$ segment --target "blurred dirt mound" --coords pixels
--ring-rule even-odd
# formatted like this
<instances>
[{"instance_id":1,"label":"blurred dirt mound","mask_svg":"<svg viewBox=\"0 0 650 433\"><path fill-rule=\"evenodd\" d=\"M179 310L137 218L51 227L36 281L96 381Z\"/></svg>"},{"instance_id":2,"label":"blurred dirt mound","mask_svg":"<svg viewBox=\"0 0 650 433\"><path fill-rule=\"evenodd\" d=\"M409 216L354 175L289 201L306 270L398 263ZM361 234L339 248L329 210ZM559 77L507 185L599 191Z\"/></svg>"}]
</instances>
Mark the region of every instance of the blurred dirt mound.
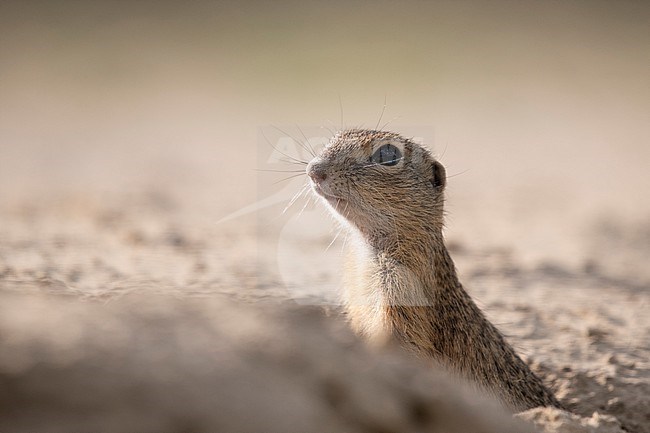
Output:
<instances>
[{"instance_id":1,"label":"blurred dirt mound","mask_svg":"<svg viewBox=\"0 0 650 433\"><path fill-rule=\"evenodd\" d=\"M0 300L0 431L23 432L198 432L202 431L303 433L310 432L519 432L532 430L470 392L397 353L383 354L370 353L337 321L325 318L320 309L287 305L245 305L220 296L190 300L150 294L129 295L111 302L81 301L73 297L37 294L25 295L3 289Z\"/></svg>"}]
</instances>

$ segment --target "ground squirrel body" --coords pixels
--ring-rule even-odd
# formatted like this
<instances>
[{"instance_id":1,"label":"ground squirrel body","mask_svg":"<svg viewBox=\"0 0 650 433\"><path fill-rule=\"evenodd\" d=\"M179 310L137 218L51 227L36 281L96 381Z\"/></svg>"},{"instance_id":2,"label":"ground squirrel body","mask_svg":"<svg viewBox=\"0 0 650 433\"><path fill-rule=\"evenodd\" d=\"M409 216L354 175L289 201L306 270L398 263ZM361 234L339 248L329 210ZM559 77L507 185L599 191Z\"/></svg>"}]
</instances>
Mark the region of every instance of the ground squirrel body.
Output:
<instances>
[{"instance_id":1,"label":"ground squirrel body","mask_svg":"<svg viewBox=\"0 0 650 433\"><path fill-rule=\"evenodd\" d=\"M459 282L454 264L445 246L442 232L444 192L446 181L445 169L425 148L410 140L390 132L366 130L346 130L336 134L322 152L309 163L307 170L313 189L349 230L355 240L352 254L347 262L345 282L345 305L352 327L359 333L370 339L393 338L419 355L432 358L495 395L514 411L540 406L561 406L554 396L518 356L502 335L486 318Z\"/></svg>"}]
</instances>

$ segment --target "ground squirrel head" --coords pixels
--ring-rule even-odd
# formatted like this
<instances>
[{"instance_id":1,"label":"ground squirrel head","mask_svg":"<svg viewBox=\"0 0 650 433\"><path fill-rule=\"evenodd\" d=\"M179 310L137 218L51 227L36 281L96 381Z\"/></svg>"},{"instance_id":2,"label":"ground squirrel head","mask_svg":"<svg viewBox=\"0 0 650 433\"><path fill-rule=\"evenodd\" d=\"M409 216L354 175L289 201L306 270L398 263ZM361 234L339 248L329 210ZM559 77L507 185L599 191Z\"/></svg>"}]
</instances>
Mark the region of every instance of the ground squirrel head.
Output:
<instances>
[{"instance_id":1,"label":"ground squirrel head","mask_svg":"<svg viewBox=\"0 0 650 433\"><path fill-rule=\"evenodd\" d=\"M390 132L352 129L339 132L334 136L320 154L309 163L307 170L313 190L324 200L336 216L357 229L366 237L375 241L397 239L406 233L429 232L439 232L442 227L442 216L446 176L444 167L434 159L428 150L411 140Z\"/></svg>"}]
</instances>

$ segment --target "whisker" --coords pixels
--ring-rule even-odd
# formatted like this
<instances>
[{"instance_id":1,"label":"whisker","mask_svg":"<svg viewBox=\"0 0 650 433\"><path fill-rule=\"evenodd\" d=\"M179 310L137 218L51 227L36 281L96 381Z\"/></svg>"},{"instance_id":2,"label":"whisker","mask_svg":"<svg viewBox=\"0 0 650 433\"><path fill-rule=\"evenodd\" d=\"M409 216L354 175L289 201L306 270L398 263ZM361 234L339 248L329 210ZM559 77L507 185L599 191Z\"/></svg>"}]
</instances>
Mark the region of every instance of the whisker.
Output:
<instances>
[{"instance_id":1,"label":"whisker","mask_svg":"<svg viewBox=\"0 0 650 433\"><path fill-rule=\"evenodd\" d=\"M306 190L309 185L309 184L305 183L300 189L292 198L283 210L282 213L283 214L295 203Z\"/></svg>"},{"instance_id":2,"label":"whisker","mask_svg":"<svg viewBox=\"0 0 650 433\"><path fill-rule=\"evenodd\" d=\"M324 125L322 125L321 128L325 129L333 136L337 134L330 128ZM331 120L327 119L324 120L327 120L325 121L330 123L332 127L336 128L336 127Z\"/></svg>"},{"instance_id":3,"label":"whisker","mask_svg":"<svg viewBox=\"0 0 650 433\"><path fill-rule=\"evenodd\" d=\"M281 151L275 146L273 145L266 135L262 129L261 132L268 144L275 150L279 153L293 161L300 164L306 165L309 163L308 162L300 160L300 159L293 157Z\"/></svg>"},{"instance_id":4,"label":"whisker","mask_svg":"<svg viewBox=\"0 0 650 433\"><path fill-rule=\"evenodd\" d=\"M305 170L283 170L265 169L254 169L255 171L266 172L271 172L290 173L305 173Z\"/></svg>"},{"instance_id":5,"label":"whisker","mask_svg":"<svg viewBox=\"0 0 650 433\"><path fill-rule=\"evenodd\" d=\"M385 112L385 111L387 104L387 97L385 94L384 102L379 118L375 127L375 130L377 130Z\"/></svg>"},{"instance_id":6,"label":"whisker","mask_svg":"<svg viewBox=\"0 0 650 433\"><path fill-rule=\"evenodd\" d=\"M316 156L306 147L306 145L296 138L293 135L289 134L278 127L274 125L271 126L286 136L287 136L293 140L303 149L307 152L312 154L312 156Z\"/></svg>"},{"instance_id":7,"label":"whisker","mask_svg":"<svg viewBox=\"0 0 650 433\"><path fill-rule=\"evenodd\" d=\"M340 110L340 130L343 130L344 128L344 123L343 121L344 117L343 112L343 108L342 99L340 93L338 95Z\"/></svg>"},{"instance_id":8,"label":"whisker","mask_svg":"<svg viewBox=\"0 0 650 433\"><path fill-rule=\"evenodd\" d=\"M384 124L381 128L382 131L392 122L401 118L403 116L396 116L396 117L390 120Z\"/></svg>"},{"instance_id":9,"label":"whisker","mask_svg":"<svg viewBox=\"0 0 650 433\"><path fill-rule=\"evenodd\" d=\"M309 146L310 152L313 157L317 157L316 153L309 140L306 136L302 129L297 125L296 126L296 127L299 131L305 140L305 143Z\"/></svg>"},{"instance_id":10,"label":"whisker","mask_svg":"<svg viewBox=\"0 0 650 433\"><path fill-rule=\"evenodd\" d=\"M281 162L294 165L303 166L309 164L301 161L300 162L292 161L284 159L278 159L279 162Z\"/></svg>"},{"instance_id":11,"label":"whisker","mask_svg":"<svg viewBox=\"0 0 650 433\"><path fill-rule=\"evenodd\" d=\"M447 175L446 177L447 179L453 177L461 175L466 173L471 170L469 168L462 171L451 175Z\"/></svg>"},{"instance_id":12,"label":"whisker","mask_svg":"<svg viewBox=\"0 0 650 433\"><path fill-rule=\"evenodd\" d=\"M309 194L305 203L302 208L298 214L298 218L301 217L307 207L311 202L311 201L314 197L314 194ZM308 188L303 189L306 193L308 190L309 184L304 185Z\"/></svg>"},{"instance_id":13,"label":"whisker","mask_svg":"<svg viewBox=\"0 0 650 433\"><path fill-rule=\"evenodd\" d=\"M275 185L281 182L284 182L297 177L305 175L305 173L299 173L282 179L272 183L272 185Z\"/></svg>"},{"instance_id":14,"label":"whisker","mask_svg":"<svg viewBox=\"0 0 650 433\"><path fill-rule=\"evenodd\" d=\"M447 142L446 144L445 142L445 147L443 151L443 152L438 159L438 160L442 160L442 159L446 153L448 146Z\"/></svg>"},{"instance_id":15,"label":"whisker","mask_svg":"<svg viewBox=\"0 0 650 433\"><path fill-rule=\"evenodd\" d=\"M379 166L383 164L372 162L374 163L369 163L357 166L354 168L358 168L361 169L375 166ZM400 161L405 158L403 156L399 158L394 161Z\"/></svg>"},{"instance_id":16,"label":"whisker","mask_svg":"<svg viewBox=\"0 0 650 433\"><path fill-rule=\"evenodd\" d=\"M347 230L346 233L342 243L341 251L345 251L344 250L347 244L348 240L350 236L349 232Z\"/></svg>"},{"instance_id":17,"label":"whisker","mask_svg":"<svg viewBox=\"0 0 650 433\"><path fill-rule=\"evenodd\" d=\"M339 229L339 230L335 236L326 248L325 251L326 253L329 249L335 242L340 235L342 231L342 229Z\"/></svg>"}]
</instances>

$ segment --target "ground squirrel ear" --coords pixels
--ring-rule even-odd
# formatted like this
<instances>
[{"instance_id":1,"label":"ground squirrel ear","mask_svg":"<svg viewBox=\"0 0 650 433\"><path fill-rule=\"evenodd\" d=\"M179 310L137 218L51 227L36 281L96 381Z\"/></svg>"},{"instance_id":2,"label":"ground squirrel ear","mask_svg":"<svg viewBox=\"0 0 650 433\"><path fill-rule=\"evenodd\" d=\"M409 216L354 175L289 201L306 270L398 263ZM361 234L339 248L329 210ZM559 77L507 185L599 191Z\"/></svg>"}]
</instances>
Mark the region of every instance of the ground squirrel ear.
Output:
<instances>
[{"instance_id":1,"label":"ground squirrel ear","mask_svg":"<svg viewBox=\"0 0 650 433\"><path fill-rule=\"evenodd\" d=\"M434 161L432 169L432 176L429 180L435 189L439 189L443 188L446 184L446 171L444 167L438 161Z\"/></svg>"}]
</instances>

